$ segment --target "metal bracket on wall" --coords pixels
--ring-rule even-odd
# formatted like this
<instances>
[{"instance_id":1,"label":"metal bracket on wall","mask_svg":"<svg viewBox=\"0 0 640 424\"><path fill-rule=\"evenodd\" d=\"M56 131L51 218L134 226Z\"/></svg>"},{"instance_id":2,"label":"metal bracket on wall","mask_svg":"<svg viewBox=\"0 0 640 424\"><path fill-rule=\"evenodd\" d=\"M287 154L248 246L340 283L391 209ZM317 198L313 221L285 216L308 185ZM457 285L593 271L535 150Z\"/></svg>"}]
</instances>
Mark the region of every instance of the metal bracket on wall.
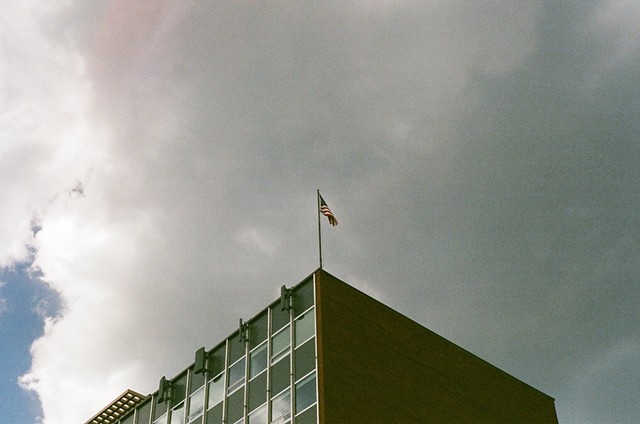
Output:
<instances>
[{"instance_id":1,"label":"metal bracket on wall","mask_svg":"<svg viewBox=\"0 0 640 424\"><path fill-rule=\"evenodd\" d=\"M244 322L243 322L242 318L240 318L239 323L239 342L247 342L248 340L249 324Z\"/></svg>"},{"instance_id":2,"label":"metal bracket on wall","mask_svg":"<svg viewBox=\"0 0 640 424\"><path fill-rule=\"evenodd\" d=\"M292 309L292 294L293 290L292 289L288 289L284 284L281 288L281 293L280 302L281 310L283 311L287 310L288 311Z\"/></svg>"}]
</instances>

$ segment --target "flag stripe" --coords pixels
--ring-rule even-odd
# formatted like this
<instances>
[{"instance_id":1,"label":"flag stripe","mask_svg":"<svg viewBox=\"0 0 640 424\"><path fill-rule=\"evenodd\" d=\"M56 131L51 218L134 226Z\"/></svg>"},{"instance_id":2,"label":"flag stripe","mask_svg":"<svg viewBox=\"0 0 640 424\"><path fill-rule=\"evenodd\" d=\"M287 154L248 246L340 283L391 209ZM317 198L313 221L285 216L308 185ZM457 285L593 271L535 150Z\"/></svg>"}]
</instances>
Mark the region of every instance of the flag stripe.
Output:
<instances>
[{"instance_id":1,"label":"flag stripe","mask_svg":"<svg viewBox=\"0 0 640 424\"><path fill-rule=\"evenodd\" d=\"M320 194L318 192L319 196L321 205L320 206L320 213L328 218L330 225L335 226L339 223L328 206Z\"/></svg>"}]
</instances>

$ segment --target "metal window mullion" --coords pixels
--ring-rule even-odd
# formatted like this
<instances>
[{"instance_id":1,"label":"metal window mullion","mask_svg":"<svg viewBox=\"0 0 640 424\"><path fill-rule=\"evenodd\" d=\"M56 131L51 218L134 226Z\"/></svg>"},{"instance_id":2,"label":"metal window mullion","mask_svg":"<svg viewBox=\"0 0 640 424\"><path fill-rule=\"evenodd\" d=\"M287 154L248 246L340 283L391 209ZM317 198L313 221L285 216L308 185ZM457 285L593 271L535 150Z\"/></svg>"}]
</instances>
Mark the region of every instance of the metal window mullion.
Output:
<instances>
[{"instance_id":1,"label":"metal window mullion","mask_svg":"<svg viewBox=\"0 0 640 424\"><path fill-rule=\"evenodd\" d=\"M169 399L166 401L167 405L167 409L166 413L167 417L167 424L171 424L172 418L173 398L174 395L173 390L173 383L172 380L169 384Z\"/></svg>"},{"instance_id":2,"label":"metal window mullion","mask_svg":"<svg viewBox=\"0 0 640 424\"><path fill-rule=\"evenodd\" d=\"M188 369L187 374L187 379L185 391L184 409L183 414L183 422L188 424L188 418L191 400L191 394L192 375L193 371Z\"/></svg>"},{"instance_id":3,"label":"metal window mullion","mask_svg":"<svg viewBox=\"0 0 640 424\"><path fill-rule=\"evenodd\" d=\"M243 419L245 423L248 416L248 396L249 374L249 361L250 339L250 327L247 322L246 332L244 340L245 348L245 371L244 383L243 408Z\"/></svg>"},{"instance_id":4,"label":"metal window mullion","mask_svg":"<svg viewBox=\"0 0 640 424\"><path fill-rule=\"evenodd\" d=\"M210 369L212 368L212 364L213 360L210 354L205 350L206 359L205 360L204 382L203 395L204 396L203 403L203 413L201 419L201 423L204 423L205 418L208 411L208 406L209 408L208 401L209 387Z\"/></svg>"},{"instance_id":5,"label":"metal window mullion","mask_svg":"<svg viewBox=\"0 0 640 424\"><path fill-rule=\"evenodd\" d=\"M151 401L150 399L151 405L148 424L152 424L154 420L156 405L156 397L154 396L152 396Z\"/></svg>"},{"instance_id":6,"label":"metal window mullion","mask_svg":"<svg viewBox=\"0 0 640 424\"><path fill-rule=\"evenodd\" d=\"M230 337L225 342L225 364L223 372L223 383L224 381L223 388L224 392L223 393L223 410L222 423L225 424L227 423L228 411L227 412L228 406L228 377L227 379L228 372L228 368L230 364L229 358L230 350Z\"/></svg>"},{"instance_id":7,"label":"metal window mullion","mask_svg":"<svg viewBox=\"0 0 640 424\"><path fill-rule=\"evenodd\" d=\"M290 396L291 400L290 404L291 410L290 414L292 423L294 421L295 407L295 375L294 346L295 340L294 315L293 294L292 290L289 300L289 320L290 344L289 348L290 374Z\"/></svg>"},{"instance_id":8,"label":"metal window mullion","mask_svg":"<svg viewBox=\"0 0 640 424\"><path fill-rule=\"evenodd\" d=\"M268 308L267 311L267 366L266 370L267 376L266 400L267 404L267 420L270 424L271 420L272 409L271 406L271 399L272 395L271 390L271 380L272 376L271 370L272 340L272 308Z\"/></svg>"}]
</instances>

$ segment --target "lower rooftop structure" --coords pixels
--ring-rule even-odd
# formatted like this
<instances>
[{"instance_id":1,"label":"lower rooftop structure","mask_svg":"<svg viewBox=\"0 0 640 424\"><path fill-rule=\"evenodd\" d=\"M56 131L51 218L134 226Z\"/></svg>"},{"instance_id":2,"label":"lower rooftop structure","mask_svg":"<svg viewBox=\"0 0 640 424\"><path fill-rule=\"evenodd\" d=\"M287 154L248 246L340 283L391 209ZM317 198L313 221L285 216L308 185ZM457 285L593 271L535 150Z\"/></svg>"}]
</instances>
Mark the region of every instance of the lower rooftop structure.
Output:
<instances>
[{"instance_id":1,"label":"lower rooftop structure","mask_svg":"<svg viewBox=\"0 0 640 424\"><path fill-rule=\"evenodd\" d=\"M133 408L145 399L145 396L138 393L132 390L128 389L84 424L115 424Z\"/></svg>"},{"instance_id":2,"label":"lower rooftop structure","mask_svg":"<svg viewBox=\"0 0 640 424\"><path fill-rule=\"evenodd\" d=\"M107 407L85 424L248 424L439 423L512 423L553 424L558 422L552 398L452 343L319 268L295 287L281 287L281 296L249 320L240 322L237 330L211 349L201 348L195 352L193 363L173 378L162 377L157 391L146 397L139 396L137 403L117 415Z\"/></svg>"}]
</instances>

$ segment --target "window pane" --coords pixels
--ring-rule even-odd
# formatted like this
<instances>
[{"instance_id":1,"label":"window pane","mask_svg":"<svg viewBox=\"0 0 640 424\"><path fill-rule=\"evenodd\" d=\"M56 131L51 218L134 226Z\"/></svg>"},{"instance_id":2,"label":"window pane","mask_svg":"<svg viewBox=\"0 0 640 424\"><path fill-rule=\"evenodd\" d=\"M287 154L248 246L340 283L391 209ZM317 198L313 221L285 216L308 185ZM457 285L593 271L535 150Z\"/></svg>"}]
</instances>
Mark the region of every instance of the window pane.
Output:
<instances>
[{"instance_id":1,"label":"window pane","mask_svg":"<svg viewBox=\"0 0 640 424\"><path fill-rule=\"evenodd\" d=\"M143 404L138 408L138 417L137 419L139 424L147 424L149 421L151 409L151 402L147 402Z\"/></svg>"},{"instance_id":2,"label":"window pane","mask_svg":"<svg viewBox=\"0 0 640 424\"><path fill-rule=\"evenodd\" d=\"M266 402L267 398L267 373L263 373L248 383L248 410L251 411Z\"/></svg>"},{"instance_id":3,"label":"window pane","mask_svg":"<svg viewBox=\"0 0 640 424\"><path fill-rule=\"evenodd\" d=\"M276 361L282 357L282 356L287 354L290 342L290 328L288 325L287 327L272 337L272 363Z\"/></svg>"},{"instance_id":4,"label":"window pane","mask_svg":"<svg viewBox=\"0 0 640 424\"><path fill-rule=\"evenodd\" d=\"M296 414L302 411L313 404L316 400L316 384L315 373L296 384Z\"/></svg>"},{"instance_id":5,"label":"window pane","mask_svg":"<svg viewBox=\"0 0 640 424\"><path fill-rule=\"evenodd\" d=\"M316 424L317 422L317 414L316 407L314 404L314 406L308 409L299 415L295 417L295 424Z\"/></svg>"},{"instance_id":6,"label":"window pane","mask_svg":"<svg viewBox=\"0 0 640 424\"><path fill-rule=\"evenodd\" d=\"M172 401L172 405L175 405L185 400L186 394L187 376L186 372L179 377L173 381L171 387Z\"/></svg>"},{"instance_id":7,"label":"window pane","mask_svg":"<svg viewBox=\"0 0 640 424\"><path fill-rule=\"evenodd\" d=\"M167 424L167 415L165 412L165 414L161 416L155 420L154 420L153 424Z\"/></svg>"},{"instance_id":8,"label":"window pane","mask_svg":"<svg viewBox=\"0 0 640 424\"><path fill-rule=\"evenodd\" d=\"M293 294L293 299L295 316L305 311L313 305L314 298L313 287L313 279L312 277L307 280L299 285L296 289Z\"/></svg>"},{"instance_id":9,"label":"window pane","mask_svg":"<svg viewBox=\"0 0 640 424\"><path fill-rule=\"evenodd\" d=\"M313 336L315 331L314 328L314 310L312 309L294 321L295 329L295 339L296 347L300 345Z\"/></svg>"},{"instance_id":10,"label":"window pane","mask_svg":"<svg viewBox=\"0 0 640 424\"><path fill-rule=\"evenodd\" d=\"M250 378L254 377L267 368L267 343L264 343L263 345L255 349L250 355Z\"/></svg>"},{"instance_id":11,"label":"window pane","mask_svg":"<svg viewBox=\"0 0 640 424\"><path fill-rule=\"evenodd\" d=\"M295 381L302 377L306 375L314 369L316 365L315 362L315 338L312 338L304 344L295 350Z\"/></svg>"},{"instance_id":12,"label":"window pane","mask_svg":"<svg viewBox=\"0 0 640 424\"><path fill-rule=\"evenodd\" d=\"M134 424L134 414L132 413L126 418L121 421L121 424Z\"/></svg>"},{"instance_id":13,"label":"window pane","mask_svg":"<svg viewBox=\"0 0 640 424\"><path fill-rule=\"evenodd\" d=\"M153 400L155 400L154 421L156 417L160 417L161 416L167 412L167 401L162 402L158 402L158 398L157 397Z\"/></svg>"},{"instance_id":14,"label":"window pane","mask_svg":"<svg viewBox=\"0 0 640 424\"><path fill-rule=\"evenodd\" d=\"M250 349L255 347L267 339L268 331L268 316L267 311L265 311L249 323L249 327Z\"/></svg>"},{"instance_id":15,"label":"window pane","mask_svg":"<svg viewBox=\"0 0 640 424\"><path fill-rule=\"evenodd\" d=\"M204 407L204 386L203 386L195 392L190 396L189 411L189 422L193 419L202 414Z\"/></svg>"},{"instance_id":16,"label":"window pane","mask_svg":"<svg viewBox=\"0 0 640 424\"><path fill-rule=\"evenodd\" d=\"M227 422L235 422L243 417L244 413L244 390L240 389L233 393L227 400L228 404L227 408L228 418Z\"/></svg>"},{"instance_id":17,"label":"window pane","mask_svg":"<svg viewBox=\"0 0 640 424\"><path fill-rule=\"evenodd\" d=\"M228 392L230 393L239 387L244 384L245 378L245 358L243 358L237 362L230 367L228 373Z\"/></svg>"},{"instance_id":18,"label":"window pane","mask_svg":"<svg viewBox=\"0 0 640 424\"><path fill-rule=\"evenodd\" d=\"M223 400L224 396L224 374L220 374L209 382L208 407L211 408L216 405Z\"/></svg>"},{"instance_id":19,"label":"window pane","mask_svg":"<svg viewBox=\"0 0 640 424\"><path fill-rule=\"evenodd\" d=\"M208 367L211 375L217 375L223 372L225 368L225 342L223 344L215 348L209 355L209 363Z\"/></svg>"},{"instance_id":20,"label":"window pane","mask_svg":"<svg viewBox=\"0 0 640 424\"><path fill-rule=\"evenodd\" d=\"M290 317L289 311L286 310L282 311L279 302L271 308L272 318L272 334L282 328L289 323Z\"/></svg>"},{"instance_id":21,"label":"window pane","mask_svg":"<svg viewBox=\"0 0 640 424\"><path fill-rule=\"evenodd\" d=\"M267 424L267 406L266 404L264 405L253 412L248 416L248 424Z\"/></svg>"},{"instance_id":22,"label":"window pane","mask_svg":"<svg viewBox=\"0 0 640 424\"><path fill-rule=\"evenodd\" d=\"M287 357L277 363L271 367L271 393L276 394L283 390L290 385L290 363L288 355Z\"/></svg>"},{"instance_id":23,"label":"window pane","mask_svg":"<svg viewBox=\"0 0 640 424\"><path fill-rule=\"evenodd\" d=\"M272 402L272 423L277 423L278 424L286 422L291 416L291 403L290 390L287 390L273 399Z\"/></svg>"},{"instance_id":24,"label":"window pane","mask_svg":"<svg viewBox=\"0 0 640 424\"><path fill-rule=\"evenodd\" d=\"M244 341L240 341L238 333L234 334L228 341L229 345L229 364L233 363L245 355L246 344Z\"/></svg>"},{"instance_id":25,"label":"window pane","mask_svg":"<svg viewBox=\"0 0 640 424\"><path fill-rule=\"evenodd\" d=\"M204 385L205 381L205 373L195 374L191 370L191 380L189 394L193 393Z\"/></svg>"},{"instance_id":26,"label":"window pane","mask_svg":"<svg viewBox=\"0 0 640 424\"><path fill-rule=\"evenodd\" d=\"M171 423L174 424L184 424L185 403L183 402L173 408L171 415Z\"/></svg>"},{"instance_id":27,"label":"window pane","mask_svg":"<svg viewBox=\"0 0 640 424\"><path fill-rule=\"evenodd\" d=\"M207 414L206 415L206 423L209 424L222 424L223 403L219 403L214 407L208 410Z\"/></svg>"}]
</instances>

